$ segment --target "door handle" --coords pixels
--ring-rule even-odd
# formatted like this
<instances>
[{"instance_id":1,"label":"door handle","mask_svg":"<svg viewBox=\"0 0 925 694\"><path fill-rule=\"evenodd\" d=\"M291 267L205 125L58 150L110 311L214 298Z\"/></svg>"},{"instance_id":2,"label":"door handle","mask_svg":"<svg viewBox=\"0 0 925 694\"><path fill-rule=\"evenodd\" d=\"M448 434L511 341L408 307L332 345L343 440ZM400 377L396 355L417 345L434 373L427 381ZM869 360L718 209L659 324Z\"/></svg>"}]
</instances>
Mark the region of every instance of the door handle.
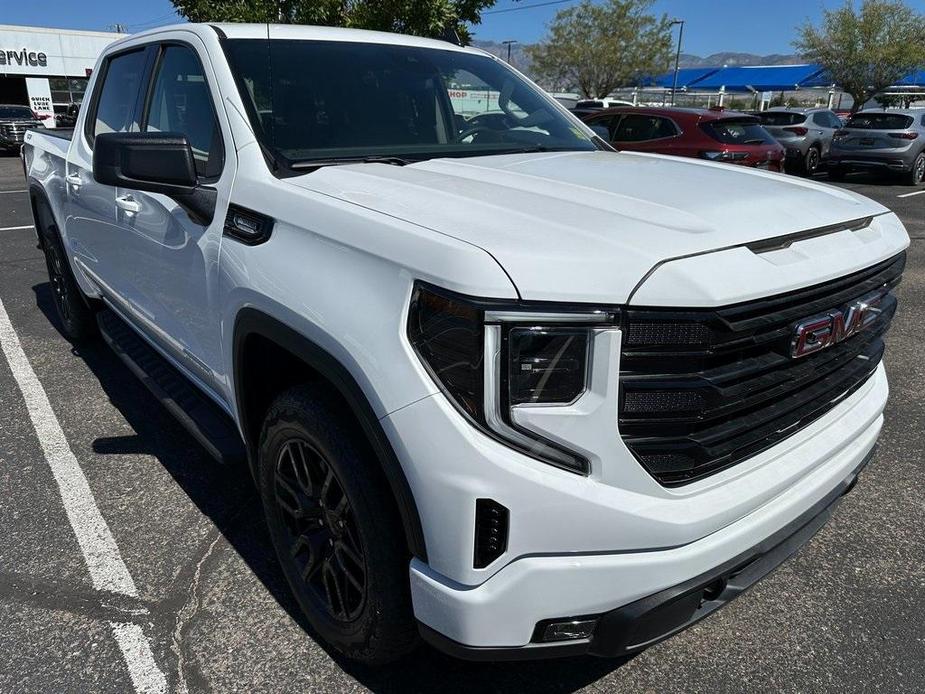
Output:
<instances>
[{"instance_id":1,"label":"door handle","mask_svg":"<svg viewBox=\"0 0 925 694\"><path fill-rule=\"evenodd\" d=\"M134 214L140 212L142 208L141 203L137 201L130 195L117 196L115 199L116 206L126 212Z\"/></svg>"},{"instance_id":2,"label":"door handle","mask_svg":"<svg viewBox=\"0 0 925 694\"><path fill-rule=\"evenodd\" d=\"M65 178L67 184L71 186L78 187L82 185L82 180L78 174L67 174Z\"/></svg>"}]
</instances>

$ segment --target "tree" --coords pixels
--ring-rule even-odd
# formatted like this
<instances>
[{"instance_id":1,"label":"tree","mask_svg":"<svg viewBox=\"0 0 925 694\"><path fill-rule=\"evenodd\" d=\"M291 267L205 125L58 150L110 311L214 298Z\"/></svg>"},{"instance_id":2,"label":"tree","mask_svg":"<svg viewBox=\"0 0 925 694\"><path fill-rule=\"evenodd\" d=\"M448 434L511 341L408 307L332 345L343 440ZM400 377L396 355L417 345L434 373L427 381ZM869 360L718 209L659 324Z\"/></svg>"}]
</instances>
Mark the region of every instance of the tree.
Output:
<instances>
[{"instance_id":1,"label":"tree","mask_svg":"<svg viewBox=\"0 0 925 694\"><path fill-rule=\"evenodd\" d=\"M857 111L877 93L894 84L917 68L925 64L925 17L915 12L901 0L864 0L858 11L853 2L846 0L845 5L837 10L825 10L821 29L808 23L799 28L800 35L793 45L808 60L819 64L826 68L834 83L854 99L852 112Z\"/></svg>"},{"instance_id":2,"label":"tree","mask_svg":"<svg viewBox=\"0 0 925 694\"><path fill-rule=\"evenodd\" d=\"M616 88L636 83L642 77L663 72L669 66L672 43L669 19L664 15L658 17L648 14L654 0L608 0L600 4L582 0L581 4L558 12L548 28L548 36L543 43L528 48L535 74L552 88L577 88L587 98L603 98Z\"/></svg>"},{"instance_id":3,"label":"tree","mask_svg":"<svg viewBox=\"0 0 925 694\"><path fill-rule=\"evenodd\" d=\"M179 13L193 22L238 22L310 24L380 30L434 37L442 37L448 28L454 29L464 43L468 43L471 37L467 24L479 24L481 10L493 6L496 0L171 0Z\"/></svg>"}]
</instances>

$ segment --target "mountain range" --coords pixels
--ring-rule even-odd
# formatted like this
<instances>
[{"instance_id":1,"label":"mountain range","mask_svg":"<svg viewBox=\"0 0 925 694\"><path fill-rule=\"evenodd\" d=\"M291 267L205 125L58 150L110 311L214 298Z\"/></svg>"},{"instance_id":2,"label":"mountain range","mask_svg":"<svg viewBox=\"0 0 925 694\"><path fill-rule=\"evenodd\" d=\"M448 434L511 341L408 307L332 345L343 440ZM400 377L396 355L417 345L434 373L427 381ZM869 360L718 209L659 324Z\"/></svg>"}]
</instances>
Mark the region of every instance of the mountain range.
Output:
<instances>
[{"instance_id":1,"label":"mountain range","mask_svg":"<svg viewBox=\"0 0 925 694\"><path fill-rule=\"evenodd\" d=\"M778 54L762 55L740 52L718 52L703 57L683 52L680 57L680 67L713 67L739 65L745 66L754 65L777 65L796 64L804 62L797 54ZM511 48L510 56L512 65L530 77L533 77L529 57L526 51L528 45L514 44ZM508 46L494 41L474 40L472 45L507 60L508 55Z\"/></svg>"}]
</instances>

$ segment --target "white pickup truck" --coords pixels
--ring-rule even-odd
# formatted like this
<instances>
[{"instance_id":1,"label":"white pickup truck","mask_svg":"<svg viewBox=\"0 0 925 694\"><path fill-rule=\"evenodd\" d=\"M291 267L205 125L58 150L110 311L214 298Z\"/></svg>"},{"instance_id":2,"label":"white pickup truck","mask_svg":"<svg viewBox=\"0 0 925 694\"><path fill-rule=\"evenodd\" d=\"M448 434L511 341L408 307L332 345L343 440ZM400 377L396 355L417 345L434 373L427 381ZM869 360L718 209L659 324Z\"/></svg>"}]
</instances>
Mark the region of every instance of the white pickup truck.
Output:
<instances>
[{"instance_id":1,"label":"white pickup truck","mask_svg":"<svg viewBox=\"0 0 925 694\"><path fill-rule=\"evenodd\" d=\"M902 224L889 210L854 193L804 180L710 162L614 151L528 80L491 55L438 41L362 31L291 26L191 24L157 29L112 43L99 60L73 134L29 131L23 152L40 248L44 250L63 332L74 341L102 337L219 461L246 460L258 485L273 543L293 592L318 635L350 657L372 663L397 658L422 638L448 652L473 659L632 654L709 614L776 567L819 528L870 457L881 428L888 389L881 357L909 242ZM494 95L484 112L457 113L452 94L481 90Z\"/></svg>"}]
</instances>

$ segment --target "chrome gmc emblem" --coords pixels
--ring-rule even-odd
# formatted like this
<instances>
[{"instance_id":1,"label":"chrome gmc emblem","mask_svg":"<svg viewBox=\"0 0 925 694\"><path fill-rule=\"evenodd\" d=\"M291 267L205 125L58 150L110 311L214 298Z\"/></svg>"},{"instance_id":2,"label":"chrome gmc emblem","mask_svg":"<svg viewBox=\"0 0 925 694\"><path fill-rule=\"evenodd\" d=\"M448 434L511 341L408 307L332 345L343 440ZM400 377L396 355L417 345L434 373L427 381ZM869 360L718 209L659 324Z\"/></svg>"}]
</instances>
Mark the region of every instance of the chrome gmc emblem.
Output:
<instances>
[{"instance_id":1,"label":"chrome gmc emblem","mask_svg":"<svg viewBox=\"0 0 925 694\"><path fill-rule=\"evenodd\" d=\"M881 311L879 306L889 290L884 287L862 297L838 309L804 319L796 325L791 342L791 358L800 358L834 345L863 330L876 320Z\"/></svg>"}]
</instances>

